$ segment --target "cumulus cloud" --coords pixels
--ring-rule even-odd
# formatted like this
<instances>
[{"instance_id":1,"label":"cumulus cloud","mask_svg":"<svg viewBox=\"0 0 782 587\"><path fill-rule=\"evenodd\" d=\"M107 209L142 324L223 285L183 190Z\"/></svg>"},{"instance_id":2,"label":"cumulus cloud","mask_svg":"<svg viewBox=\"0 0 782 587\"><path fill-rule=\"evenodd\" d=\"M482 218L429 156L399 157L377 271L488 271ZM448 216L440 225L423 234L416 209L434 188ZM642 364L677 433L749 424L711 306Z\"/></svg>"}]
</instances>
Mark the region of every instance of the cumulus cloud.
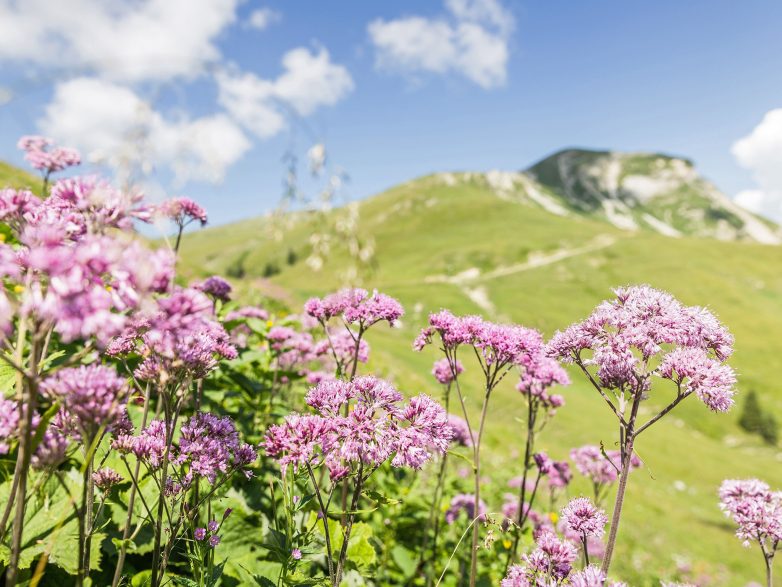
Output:
<instances>
[{"instance_id":1,"label":"cumulus cloud","mask_svg":"<svg viewBox=\"0 0 782 587\"><path fill-rule=\"evenodd\" d=\"M251 13L246 23L248 27L260 30L265 30L265 29L281 20L281 14L273 9L267 7L263 7L256 10Z\"/></svg>"},{"instance_id":2,"label":"cumulus cloud","mask_svg":"<svg viewBox=\"0 0 782 587\"><path fill-rule=\"evenodd\" d=\"M221 57L215 42L219 34L235 20L238 0L139 0L131 3L114 0L0 0L0 58L50 67L55 66L71 68L112 79L132 81L169 79L177 76L191 77L201 73L205 64L216 61Z\"/></svg>"},{"instance_id":3,"label":"cumulus cloud","mask_svg":"<svg viewBox=\"0 0 782 587\"><path fill-rule=\"evenodd\" d=\"M77 146L92 159L120 171L128 167L150 161L171 167L179 181L196 180L218 181L222 179L227 168L241 157L252 145L238 126L223 113L192 119L184 115L174 119L164 117L130 89L112 82L93 78L81 77L57 85L52 100L39 124L42 130L62 143Z\"/></svg>"},{"instance_id":4,"label":"cumulus cloud","mask_svg":"<svg viewBox=\"0 0 782 587\"><path fill-rule=\"evenodd\" d=\"M333 63L327 50L321 47L316 53L306 48L296 48L286 53L282 58L283 73L274 80L263 79L252 73L220 73L217 77L219 92L218 101L236 121L261 138L273 136L284 128L286 110L291 110L299 116L309 116L321 107L334 105L346 96L354 87L353 81L345 66Z\"/></svg>"},{"instance_id":5,"label":"cumulus cloud","mask_svg":"<svg viewBox=\"0 0 782 587\"><path fill-rule=\"evenodd\" d=\"M390 20L377 19L369 24L368 32L376 51L376 66L381 69L415 75L420 73L459 74L486 89L502 86L507 78L507 63L509 55L509 40L515 24L512 14L497 0L446 0L447 13L441 17L431 18L411 16Z\"/></svg>"},{"instance_id":6,"label":"cumulus cloud","mask_svg":"<svg viewBox=\"0 0 782 587\"><path fill-rule=\"evenodd\" d=\"M753 211L770 217L777 221L782 221L782 108L768 111L760 123L746 136L738 140L732 147L732 153L741 166L751 171L753 178L758 183L758 188L740 192L736 197L736 202Z\"/></svg>"}]
</instances>

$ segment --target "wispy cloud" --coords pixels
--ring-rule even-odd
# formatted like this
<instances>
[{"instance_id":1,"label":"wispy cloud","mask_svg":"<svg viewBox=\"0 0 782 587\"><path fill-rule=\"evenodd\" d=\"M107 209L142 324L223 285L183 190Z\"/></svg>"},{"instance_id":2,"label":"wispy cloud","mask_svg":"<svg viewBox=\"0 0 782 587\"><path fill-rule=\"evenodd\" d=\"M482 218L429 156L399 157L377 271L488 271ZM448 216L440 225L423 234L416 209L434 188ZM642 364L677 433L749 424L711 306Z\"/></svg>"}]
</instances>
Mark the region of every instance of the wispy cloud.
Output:
<instances>
[{"instance_id":1,"label":"wispy cloud","mask_svg":"<svg viewBox=\"0 0 782 587\"><path fill-rule=\"evenodd\" d=\"M260 30L264 30L280 21L282 17L280 13L268 7L263 7L253 11L249 16L246 23L248 27Z\"/></svg>"},{"instance_id":2,"label":"wispy cloud","mask_svg":"<svg viewBox=\"0 0 782 587\"><path fill-rule=\"evenodd\" d=\"M263 79L252 73L223 73L218 75L219 101L236 120L257 136L264 138L277 134L285 127L286 109L300 116L309 116L321 107L334 105L345 97L355 87L352 78L345 66L333 63L327 50L321 47L316 53L301 46L288 52L282 58L283 73L274 80Z\"/></svg>"},{"instance_id":3,"label":"wispy cloud","mask_svg":"<svg viewBox=\"0 0 782 587\"><path fill-rule=\"evenodd\" d=\"M253 72L241 71L224 57L220 44L238 21L237 11L243 0L138 0L130 3L101 0L0 0L0 62L16 63L35 70L56 74L53 96L38 124L41 131L82 150L92 159L118 170L131 167L138 169L169 168L180 184L190 180L221 181L228 169L253 147L253 138L269 138L285 129L287 115L309 116L322 107L336 104L353 89L353 80L345 66L334 63L326 49L295 48L283 54L281 75L267 79ZM150 99L159 82L186 92L193 80L211 80L217 85L217 99L210 114L193 116L180 108L174 111ZM281 19L280 13L262 6L249 14L243 25L262 30ZM13 98L0 92L0 100Z\"/></svg>"},{"instance_id":4,"label":"wispy cloud","mask_svg":"<svg viewBox=\"0 0 782 587\"><path fill-rule=\"evenodd\" d=\"M782 107L767 112L760 123L746 136L735 142L731 150L739 164L750 171L759 188L742 191L736 197L736 201L748 209L768 216L778 221L782 221Z\"/></svg>"},{"instance_id":5,"label":"wispy cloud","mask_svg":"<svg viewBox=\"0 0 782 587\"><path fill-rule=\"evenodd\" d=\"M376 51L376 65L379 69L398 72L408 75L427 74L459 74L486 89L502 86L506 82L509 53L509 39L516 23L512 15L498 0L446 0L446 14L435 18L411 16L390 20L377 19L369 24L368 32Z\"/></svg>"}]
</instances>

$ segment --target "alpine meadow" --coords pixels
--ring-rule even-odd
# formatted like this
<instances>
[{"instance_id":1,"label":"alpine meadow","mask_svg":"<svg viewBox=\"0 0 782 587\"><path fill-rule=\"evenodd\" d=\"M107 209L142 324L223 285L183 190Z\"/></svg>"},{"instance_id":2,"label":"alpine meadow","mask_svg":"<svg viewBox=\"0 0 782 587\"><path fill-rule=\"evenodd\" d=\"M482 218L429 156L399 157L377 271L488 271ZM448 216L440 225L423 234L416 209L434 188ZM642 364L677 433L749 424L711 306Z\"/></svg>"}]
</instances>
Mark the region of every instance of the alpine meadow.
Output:
<instances>
[{"instance_id":1,"label":"alpine meadow","mask_svg":"<svg viewBox=\"0 0 782 587\"><path fill-rule=\"evenodd\" d=\"M510 0L457 0L319 3L305 0L0 0L0 585L17 587L771 587L782 585L782 192L782 3L655 0L647 3Z\"/></svg>"}]
</instances>

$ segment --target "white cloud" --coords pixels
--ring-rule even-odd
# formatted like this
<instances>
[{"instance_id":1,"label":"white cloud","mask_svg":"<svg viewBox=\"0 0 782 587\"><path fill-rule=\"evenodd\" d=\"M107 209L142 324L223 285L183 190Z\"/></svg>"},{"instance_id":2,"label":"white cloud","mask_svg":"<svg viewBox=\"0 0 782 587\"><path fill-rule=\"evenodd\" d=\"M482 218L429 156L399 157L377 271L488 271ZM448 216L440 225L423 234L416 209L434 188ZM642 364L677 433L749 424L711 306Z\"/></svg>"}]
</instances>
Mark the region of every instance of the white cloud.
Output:
<instances>
[{"instance_id":1,"label":"white cloud","mask_svg":"<svg viewBox=\"0 0 782 587\"><path fill-rule=\"evenodd\" d=\"M252 12L249 17L246 24L250 27L259 30L265 30L265 29L281 20L281 14L268 7L263 7Z\"/></svg>"},{"instance_id":2,"label":"white cloud","mask_svg":"<svg viewBox=\"0 0 782 587\"><path fill-rule=\"evenodd\" d=\"M437 18L412 16L386 21L379 18L368 25L368 32L376 50L376 67L410 74L423 73L447 74L456 73L464 76L485 89L502 86L506 82L510 35L515 25L513 15L497 0L446 0L447 15Z\"/></svg>"},{"instance_id":3,"label":"white cloud","mask_svg":"<svg viewBox=\"0 0 782 587\"><path fill-rule=\"evenodd\" d=\"M252 145L236 124L223 114L194 118L167 119L131 90L114 83L93 78L76 78L56 86L53 101L47 106L44 118L40 122L41 129L62 143L77 146L92 159L108 165L121 172L129 165L135 165L147 160L171 167L180 182L194 180L221 181L227 168L241 157Z\"/></svg>"},{"instance_id":4,"label":"white cloud","mask_svg":"<svg viewBox=\"0 0 782 587\"><path fill-rule=\"evenodd\" d=\"M0 0L0 58L36 64L46 67L65 67L94 73L107 78L134 81L154 79L161 80L180 76L191 77L201 73L205 64L219 60L220 52L215 42L219 34L235 20L238 0L140 0L132 2L117 0Z\"/></svg>"},{"instance_id":5,"label":"white cloud","mask_svg":"<svg viewBox=\"0 0 782 587\"><path fill-rule=\"evenodd\" d=\"M354 87L350 74L344 66L333 63L327 50L322 48L316 53L304 48L296 48L286 53L282 58L283 73L274 80L263 79L251 73L221 73L217 75L219 91L218 101L235 120L261 138L266 138L278 133L285 127L285 115L288 108L300 116L307 116L315 112L319 107L334 105L346 96Z\"/></svg>"},{"instance_id":6,"label":"white cloud","mask_svg":"<svg viewBox=\"0 0 782 587\"><path fill-rule=\"evenodd\" d=\"M263 139L283 131L289 112L306 117L321 107L335 104L354 88L346 67L331 62L328 51L299 48L284 54L281 75L268 81L250 73L230 72L218 43L237 18L237 10L244 0L0 0L0 64L13 63L55 74L60 81L38 125L41 131L120 171L133 166L147 174L161 168L170 168L180 182L191 180L220 181L229 167L253 146L242 126ZM161 82L183 92L193 87L188 83L199 77L209 79L218 85L220 113L198 117L158 111L143 99ZM268 8L258 7L242 25L262 29L280 20L280 14ZM0 88L0 105L12 98Z\"/></svg>"},{"instance_id":7,"label":"white cloud","mask_svg":"<svg viewBox=\"0 0 782 587\"><path fill-rule=\"evenodd\" d=\"M736 202L753 211L765 215L782 222L782 108L769 111L751 133L737 141L732 147L732 152L738 163L752 172L753 179L758 183L758 189L746 190L736 195Z\"/></svg>"}]
</instances>

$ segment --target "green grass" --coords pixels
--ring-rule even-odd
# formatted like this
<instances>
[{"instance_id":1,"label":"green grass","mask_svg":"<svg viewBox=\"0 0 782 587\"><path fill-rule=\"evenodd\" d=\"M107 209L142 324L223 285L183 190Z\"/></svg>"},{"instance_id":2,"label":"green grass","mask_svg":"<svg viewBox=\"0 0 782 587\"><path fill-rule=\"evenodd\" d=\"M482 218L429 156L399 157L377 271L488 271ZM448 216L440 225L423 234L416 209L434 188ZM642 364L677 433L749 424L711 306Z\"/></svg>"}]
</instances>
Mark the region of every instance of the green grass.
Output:
<instances>
[{"instance_id":1,"label":"green grass","mask_svg":"<svg viewBox=\"0 0 782 587\"><path fill-rule=\"evenodd\" d=\"M40 189L41 181L33 175L25 171L4 162L0 161L0 184L3 188L8 187L18 189L31 189L37 193Z\"/></svg>"},{"instance_id":2,"label":"green grass","mask_svg":"<svg viewBox=\"0 0 782 587\"><path fill-rule=\"evenodd\" d=\"M369 335L373 350L372 369L411 391L439 392L429 373L436 352L414 353L409 345L429 312L445 306L458 313L479 312L490 318L538 327L548 335L587 315L597 302L610 296L610 287L641 282L668 290L687 304L707 305L733 330L737 349L731 362L740 374L740 390L756 389L765 408L782 415L779 375L782 368L782 248L690 238L670 239L650 233L623 233L606 224L581 217L556 217L532 206L504 201L476 183L447 188L430 177L405 184L360 204L361 234L375 239L377 267L364 284L400 298L408 313L400 330L376 329ZM715 585L739 586L762 577L760 552L743 548L717 507L716 489L723 478L757 476L782 489L781 454L742 433L737 425L739 410L715 415L693 397L642 437L637 448L646 465L631 480L614 571L633 585L657 584L653 577L669 578L680 557L689 561ZM303 261L309 251L308 237L318 230L315 216L301 213L292 218L280 241L271 238L271 220L257 219L189 234L183 242L183 274L192 277L221 272L243 255L246 277L238 288L245 299L269 292L295 306L310 296L340 287L348 253L337 241L325 268L314 274ZM543 434L540 443L554 458L564 458L571 447L586 443L615 443L615 426L600 398L573 372L574 385L564 391L567 403ZM492 399L486 443L487 495L494 496L489 508L498 509L506 480L517 473L523 430L518 421L524 405L508 380ZM484 273L562 249L574 249L612 240L612 244L534 268L491 278L479 278L469 286L482 287L496 311L487 312L475 304L458 284L426 281L433 275L454 275L476 266ZM470 409L475 410L479 400L476 367L466 360ZM282 272L267 281L260 277L267 261L276 260ZM666 402L665 390L654 391L645 412ZM301 259L291 267L284 262L291 247ZM573 492L587 489L577 483Z\"/></svg>"}]
</instances>

